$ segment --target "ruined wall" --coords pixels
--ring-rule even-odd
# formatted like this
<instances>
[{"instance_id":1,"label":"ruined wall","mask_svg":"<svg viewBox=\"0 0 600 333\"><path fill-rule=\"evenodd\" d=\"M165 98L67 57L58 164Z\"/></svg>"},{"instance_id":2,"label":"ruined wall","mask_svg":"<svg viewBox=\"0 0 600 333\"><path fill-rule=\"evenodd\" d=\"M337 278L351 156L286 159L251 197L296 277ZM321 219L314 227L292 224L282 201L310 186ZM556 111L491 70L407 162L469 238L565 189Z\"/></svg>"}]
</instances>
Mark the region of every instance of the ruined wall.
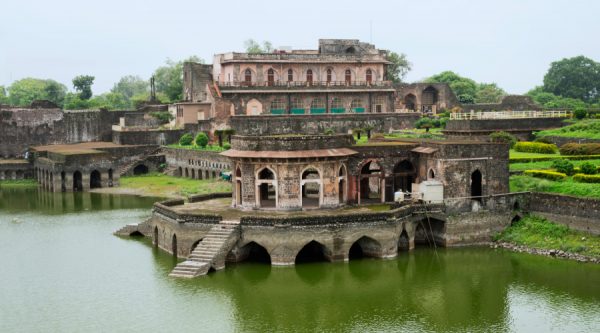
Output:
<instances>
[{"instance_id":1,"label":"ruined wall","mask_svg":"<svg viewBox=\"0 0 600 333\"><path fill-rule=\"evenodd\" d=\"M57 108L50 109L44 108L23 108L0 106L0 157L22 157L29 146L53 144L59 144L98 141L111 141L112 133L112 124L119 124L119 119L126 111L63 111Z\"/></svg>"},{"instance_id":2,"label":"ruined wall","mask_svg":"<svg viewBox=\"0 0 600 333\"><path fill-rule=\"evenodd\" d=\"M564 195L534 192L530 194L528 210L531 212L544 217L552 221L564 224L573 229L591 233L596 235L600 235L600 200L588 198L583 198Z\"/></svg>"},{"instance_id":3,"label":"ruined wall","mask_svg":"<svg viewBox=\"0 0 600 333\"><path fill-rule=\"evenodd\" d=\"M430 105L430 101L426 101L423 97L425 89L433 88L436 93L434 104L436 107L436 113L444 109L450 109L456 106L461 106L461 105L454 93L446 83L402 83L395 86L397 94L396 103L396 108L401 109L409 109L419 111L423 111L424 106ZM415 105L410 106L411 103Z\"/></svg>"},{"instance_id":4,"label":"ruined wall","mask_svg":"<svg viewBox=\"0 0 600 333\"><path fill-rule=\"evenodd\" d=\"M534 103L530 96L518 95L509 95L504 97L500 103L480 104L463 104L463 111L503 111L507 110L516 111L521 111L540 110L543 108L541 106Z\"/></svg>"},{"instance_id":5,"label":"ruined wall","mask_svg":"<svg viewBox=\"0 0 600 333\"><path fill-rule=\"evenodd\" d=\"M182 135L186 133L185 129L175 130L133 130L127 129L129 130L116 130L112 132L112 142L116 144L129 145L141 144L146 145L165 145L177 143Z\"/></svg>"},{"instance_id":6,"label":"ruined wall","mask_svg":"<svg viewBox=\"0 0 600 333\"><path fill-rule=\"evenodd\" d=\"M249 151L288 151L307 150L324 149L347 148L354 144L354 140L351 135L343 134L339 135L324 135L312 136L306 135L284 136L250 136L232 135L232 148L235 149Z\"/></svg>"},{"instance_id":7,"label":"ruined wall","mask_svg":"<svg viewBox=\"0 0 600 333\"><path fill-rule=\"evenodd\" d=\"M368 114L331 114L319 115L267 116L233 116L230 120L231 127L240 135L254 135L303 134L313 135L324 134L326 129L333 129L335 133L342 133L346 134L350 132L355 128L363 128L369 126L374 127L373 132L386 133L394 130L414 128L414 123L422 116L417 113L407 113L377 114L370 113Z\"/></svg>"}]
</instances>

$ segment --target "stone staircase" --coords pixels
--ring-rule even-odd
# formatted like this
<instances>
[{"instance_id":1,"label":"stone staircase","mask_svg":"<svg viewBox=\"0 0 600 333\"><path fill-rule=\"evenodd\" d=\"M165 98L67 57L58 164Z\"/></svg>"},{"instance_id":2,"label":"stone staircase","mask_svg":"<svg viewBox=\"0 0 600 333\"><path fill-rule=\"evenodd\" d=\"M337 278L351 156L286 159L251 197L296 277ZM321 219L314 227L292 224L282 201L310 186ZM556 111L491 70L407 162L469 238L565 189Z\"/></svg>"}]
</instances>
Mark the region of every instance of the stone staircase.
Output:
<instances>
[{"instance_id":1,"label":"stone staircase","mask_svg":"<svg viewBox=\"0 0 600 333\"><path fill-rule=\"evenodd\" d=\"M125 164L118 168L118 174L121 176L125 175L128 172L134 167L137 163L145 161L148 157L152 156L157 155L161 152L162 148L163 147L160 147L150 152L145 156L141 158L136 159Z\"/></svg>"},{"instance_id":2,"label":"stone staircase","mask_svg":"<svg viewBox=\"0 0 600 333\"><path fill-rule=\"evenodd\" d=\"M206 275L211 268L219 270L224 268L226 256L238 240L239 236L239 221L223 221L211 228L206 236L191 253L187 260L178 264L169 275L170 277L187 278L192 278L202 275Z\"/></svg>"}]
</instances>

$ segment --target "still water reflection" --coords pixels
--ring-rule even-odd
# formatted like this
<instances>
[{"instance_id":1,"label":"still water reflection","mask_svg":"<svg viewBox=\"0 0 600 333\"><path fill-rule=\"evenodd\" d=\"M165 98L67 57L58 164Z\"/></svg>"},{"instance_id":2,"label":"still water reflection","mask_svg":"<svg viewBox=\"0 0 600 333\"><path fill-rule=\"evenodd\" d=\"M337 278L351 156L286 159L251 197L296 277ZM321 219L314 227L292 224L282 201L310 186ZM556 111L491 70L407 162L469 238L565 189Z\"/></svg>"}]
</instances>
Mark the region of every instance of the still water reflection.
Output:
<instances>
[{"instance_id":1,"label":"still water reflection","mask_svg":"<svg viewBox=\"0 0 600 333\"><path fill-rule=\"evenodd\" d=\"M247 263L230 266L223 271L193 280L177 280L166 277L176 263L172 257L152 248L148 240L117 238L111 232L126 224L138 222L147 217L153 200L128 196L113 196L84 194L66 195L2 189L0 196L0 332L150 331L267 332L325 331L338 332L392 331L447 332L483 331L488 332L592 332L600 329L600 267L484 248L470 248L443 250L418 249L393 260L362 260L339 264L317 263L285 268L272 268L267 265Z\"/></svg>"}]
</instances>

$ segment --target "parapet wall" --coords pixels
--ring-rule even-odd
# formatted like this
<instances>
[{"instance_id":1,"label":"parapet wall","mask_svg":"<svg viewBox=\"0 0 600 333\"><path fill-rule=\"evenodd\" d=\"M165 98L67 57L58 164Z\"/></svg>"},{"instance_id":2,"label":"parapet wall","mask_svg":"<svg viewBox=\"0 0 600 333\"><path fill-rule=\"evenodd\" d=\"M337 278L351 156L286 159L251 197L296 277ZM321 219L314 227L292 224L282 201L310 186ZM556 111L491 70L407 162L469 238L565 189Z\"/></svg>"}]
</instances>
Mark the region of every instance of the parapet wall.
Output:
<instances>
[{"instance_id":1,"label":"parapet wall","mask_svg":"<svg viewBox=\"0 0 600 333\"><path fill-rule=\"evenodd\" d=\"M571 196L555 194L533 192L529 198L529 211L553 221L564 224L573 229L590 233L600 236L600 200L596 199L575 197Z\"/></svg>"},{"instance_id":2,"label":"parapet wall","mask_svg":"<svg viewBox=\"0 0 600 333\"><path fill-rule=\"evenodd\" d=\"M327 129L331 129L336 133L342 133L346 134L356 128L372 127L374 132L387 133L394 130L414 128L414 123L421 117L421 113L366 113L364 114L342 114L278 115L246 116L232 116L230 120L230 124L237 134L244 135L272 135L295 134L300 133L310 135L315 135L324 134Z\"/></svg>"},{"instance_id":3,"label":"parapet wall","mask_svg":"<svg viewBox=\"0 0 600 333\"><path fill-rule=\"evenodd\" d=\"M526 130L539 130L557 128L563 125L564 118L554 117L556 118L529 118L507 119L483 119L461 120L451 120L447 121L445 131L503 131Z\"/></svg>"},{"instance_id":4,"label":"parapet wall","mask_svg":"<svg viewBox=\"0 0 600 333\"><path fill-rule=\"evenodd\" d=\"M344 134L339 135L297 135L265 136L244 136L236 135L232 136L232 148L235 149L249 151L289 151L306 150L325 149L346 148L352 146L354 142L352 135Z\"/></svg>"}]
</instances>

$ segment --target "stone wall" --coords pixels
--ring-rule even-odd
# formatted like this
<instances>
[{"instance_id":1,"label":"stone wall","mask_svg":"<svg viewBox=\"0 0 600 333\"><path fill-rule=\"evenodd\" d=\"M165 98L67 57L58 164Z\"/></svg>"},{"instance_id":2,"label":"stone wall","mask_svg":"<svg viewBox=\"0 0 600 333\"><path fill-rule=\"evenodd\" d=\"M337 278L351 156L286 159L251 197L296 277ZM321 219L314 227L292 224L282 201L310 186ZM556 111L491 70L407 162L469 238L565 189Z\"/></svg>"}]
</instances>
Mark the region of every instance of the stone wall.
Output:
<instances>
[{"instance_id":1,"label":"stone wall","mask_svg":"<svg viewBox=\"0 0 600 333\"><path fill-rule=\"evenodd\" d=\"M306 150L325 149L346 148L351 146L355 143L352 135L344 134L339 135L300 135L288 136L284 135L278 136L244 136L236 135L232 136L232 149L248 151L289 151Z\"/></svg>"},{"instance_id":2,"label":"stone wall","mask_svg":"<svg viewBox=\"0 0 600 333\"><path fill-rule=\"evenodd\" d=\"M522 95L509 95L504 97L500 103L480 104L463 104L463 111L504 111L508 110L515 111L520 111L541 110L542 108L541 106L534 103L531 97Z\"/></svg>"},{"instance_id":3,"label":"stone wall","mask_svg":"<svg viewBox=\"0 0 600 333\"><path fill-rule=\"evenodd\" d=\"M564 224L573 229L590 233L600 236L600 200L589 198L583 198L564 195L534 192L530 195L528 210L531 212L544 217L552 221Z\"/></svg>"},{"instance_id":4,"label":"stone wall","mask_svg":"<svg viewBox=\"0 0 600 333\"><path fill-rule=\"evenodd\" d=\"M539 130L557 128L562 127L565 118L523 118L519 119L485 119L463 120L448 120L446 124L446 131L475 131L479 130L492 131L529 130Z\"/></svg>"},{"instance_id":5,"label":"stone wall","mask_svg":"<svg viewBox=\"0 0 600 333\"><path fill-rule=\"evenodd\" d=\"M173 170L173 175L181 177L188 177L196 179L202 179L217 178L221 172L232 169L229 158L222 156L217 152L174 148L164 147L163 152L165 155L167 164L169 169Z\"/></svg>"},{"instance_id":6,"label":"stone wall","mask_svg":"<svg viewBox=\"0 0 600 333\"><path fill-rule=\"evenodd\" d=\"M559 147L565 144L570 143L600 143L600 139L577 138L571 137L548 136L547 136L543 136L548 139Z\"/></svg>"},{"instance_id":7,"label":"stone wall","mask_svg":"<svg viewBox=\"0 0 600 333\"><path fill-rule=\"evenodd\" d=\"M0 160L0 180L7 180L26 179L33 178L33 165L25 160Z\"/></svg>"},{"instance_id":8,"label":"stone wall","mask_svg":"<svg viewBox=\"0 0 600 333\"><path fill-rule=\"evenodd\" d=\"M116 144L129 145L141 144L144 145L165 145L177 143L182 135L186 133L186 130L182 129L174 130L164 130L151 129L147 130L116 130L112 131L112 142Z\"/></svg>"},{"instance_id":9,"label":"stone wall","mask_svg":"<svg viewBox=\"0 0 600 333\"><path fill-rule=\"evenodd\" d=\"M332 129L336 133L342 133L346 134L350 132L355 128L364 128L368 126L373 126L373 132L386 133L394 130L414 128L414 123L422 116L418 113L370 113L368 114L339 114L309 115L284 115L280 116L276 115L260 116L233 116L230 120L230 124L237 134L244 135L260 135L301 134L315 135L324 134L326 129Z\"/></svg>"}]
</instances>

